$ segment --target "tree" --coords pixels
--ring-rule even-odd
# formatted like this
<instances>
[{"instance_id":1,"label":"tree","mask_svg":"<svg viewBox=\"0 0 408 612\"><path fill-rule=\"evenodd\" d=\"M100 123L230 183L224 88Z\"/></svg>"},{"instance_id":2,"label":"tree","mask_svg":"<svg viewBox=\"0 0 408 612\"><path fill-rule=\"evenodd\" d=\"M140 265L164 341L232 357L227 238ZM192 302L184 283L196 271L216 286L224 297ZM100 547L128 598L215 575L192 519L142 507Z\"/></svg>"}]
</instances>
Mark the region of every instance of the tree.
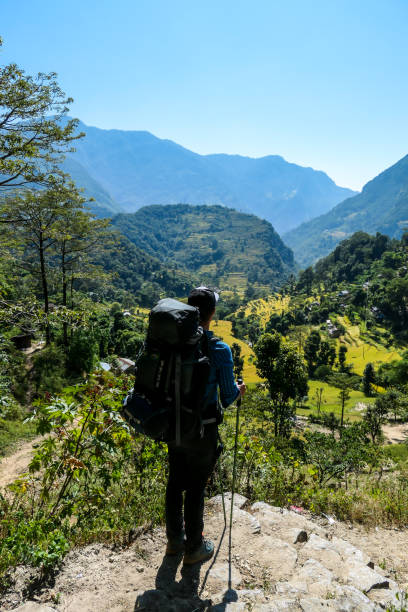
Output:
<instances>
[{"instance_id":1,"label":"tree","mask_svg":"<svg viewBox=\"0 0 408 612\"><path fill-rule=\"evenodd\" d=\"M75 150L69 146L72 141L83 136L84 133L73 135L79 123L77 119L61 120L67 113L73 100L67 97L57 84L55 73L46 74L40 73L33 77L28 75L14 63L0 68L0 188L13 188L27 184L48 182L49 176L53 174L64 153ZM0 37L0 49L3 44Z\"/></svg>"},{"instance_id":2,"label":"tree","mask_svg":"<svg viewBox=\"0 0 408 612\"><path fill-rule=\"evenodd\" d=\"M309 376L313 376L314 371L318 364L318 357L320 349L321 343L320 333L316 330L313 330L308 337L305 343L304 349L304 353L305 359L308 365Z\"/></svg>"},{"instance_id":3,"label":"tree","mask_svg":"<svg viewBox=\"0 0 408 612\"><path fill-rule=\"evenodd\" d=\"M320 418L321 408L322 404L324 400L323 399L324 388L316 388L315 393L316 405L317 409L317 413Z\"/></svg>"},{"instance_id":4,"label":"tree","mask_svg":"<svg viewBox=\"0 0 408 612\"><path fill-rule=\"evenodd\" d=\"M234 367L234 373L236 378L240 378L242 374L244 363L244 359L241 355L241 346L237 343L233 342L231 346L231 350L233 359Z\"/></svg>"},{"instance_id":5,"label":"tree","mask_svg":"<svg viewBox=\"0 0 408 612\"><path fill-rule=\"evenodd\" d=\"M312 266L300 272L297 287L300 290L305 289L307 295L310 295L312 290L312 285L315 277Z\"/></svg>"},{"instance_id":6,"label":"tree","mask_svg":"<svg viewBox=\"0 0 408 612\"><path fill-rule=\"evenodd\" d=\"M374 367L372 363L367 363L364 370L363 375L363 392L367 397L371 397L372 393L372 384L375 383L375 372Z\"/></svg>"},{"instance_id":7,"label":"tree","mask_svg":"<svg viewBox=\"0 0 408 612\"><path fill-rule=\"evenodd\" d=\"M394 360L389 363L383 363L379 368L378 373L381 385L397 387L402 390L406 387L408 379L408 351L405 351L402 355L402 359Z\"/></svg>"},{"instance_id":8,"label":"tree","mask_svg":"<svg viewBox=\"0 0 408 612\"><path fill-rule=\"evenodd\" d=\"M290 404L290 400L294 400L307 394L307 370L305 362L294 347L283 342L279 335L275 332L262 335L255 346L256 362L257 371L260 376L266 379L273 409L274 419L275 436L281 436L288 437L294 417L294 408Z\"/></svg>"},{"instance_id":9,"label":"tree","mask_svg":"<svg viewBox=\"0 0 408 612\"><path fill-rule=\"evenodd\" d=\"M385 414L392 413L394 417L394 420L396 423L398 415L399 417L403 411L404 407L404 398L403 394L394 388L390 388L384 393L380 395L377 399L378 404L381 405L383 410Z\"/></svg>"},{"instance_id":10,"label":"tree","mask_svg":"<svg viewBox=\"0 0 408 612\"><path fill-rule=\"evenodd\" d=\"M340 372L345 372L346 368L345 363L346 365L346 360L347 348L345 345L341 344L338 351L338 356L339 368Z\"/></svg>"},{"instance_id":11,"label":"tree","mask_svg":"<svg viewBox=\"0 0 408 612\"><path fill-rule=\"evenodd\" d=\"M375 444L381 442L383 437L382 430L382 426L386 421L389 407L386 401L380 395L373 404L368 405L363 418L370 436L374 445Z\"/></svg>"},{"instance_id":12,"label":"tree","mask_svg":"<svg viewBox=\"0 0 408 612\"><path fill-rule=\"evenodd\" d=\"M344 424L344 412L346 403L350 397L350 390L353 385L353 380L348 374L342 373L336 373L330 378L329 383L338 388L339 388L339 398L341 406L340 435L341 438L342 436Z\"/></svg>"},{"instance_id":13,"label":"tree","mask_svg":"<svg viewBox=\"0 0 408 612\"><path fill-rule=\"evenodd\" d=\"M82 208L84 200L71 182L67 182L65 175L53 177L48 189L30 189L6 198L0 208L0 224L4 224L19 256L16 260L16 265L29 272L34 280L39 280L44 307L46 335L46 342L50 342L50 326L48 318L49 310L49 273L61 231L65 225L64 233L68 232L76 213Z\"/></svg>"},{"instance_id":14,"label":"tree","mask_svg":"<svg viewBox=\"0 0 408 612\"><path fill-rule=\"evenodd\" d=\"M306 442L305 448L306 454L306 461L314 466L317 470L317 476L319 484L323 485L333 478L338 479L348 475L351 472L356 472L360 470L366 462L369 456L369 447L365 429L360 422L345 428L342 439L336 440L333 436L318 432L308 432L305 434Z\"/></svg>"},{"instance_id":15,"label":"tree","mask_svg":"<svg viewBox=\"0 0 408 612\"><path fill-rule=\"evenodd\" d=\"M90 251L97 247L109 222L108 220L95 219L93 216L81 209L85 201L76 189L72 187L71 196L71 205L57 224L55 228L56 244L55 248L59 256L62 288L62 306L67 307L68 284L71 284L71 309L73 308L72 299L72 288L75 275L80 274L82 278L87 275L95 275L96 270L90 271L87 265L86 257ZM68 347L68 323L65 319L63 323L63 331L64 345ZM73 205L77 202L77 208Z\"/></svg>"}]
</instances>

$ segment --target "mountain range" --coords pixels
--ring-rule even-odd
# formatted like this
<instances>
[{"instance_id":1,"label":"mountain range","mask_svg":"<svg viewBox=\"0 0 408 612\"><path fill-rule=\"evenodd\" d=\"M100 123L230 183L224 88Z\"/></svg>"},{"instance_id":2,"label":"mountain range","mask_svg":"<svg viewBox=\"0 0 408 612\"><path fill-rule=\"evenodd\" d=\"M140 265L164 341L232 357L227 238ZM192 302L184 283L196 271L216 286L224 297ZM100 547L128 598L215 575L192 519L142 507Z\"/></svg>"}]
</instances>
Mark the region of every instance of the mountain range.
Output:
<instances>
[{"instance_id":1,"label":"mountain range","mask_svg":"<svg viewBox=\"0 0 408 612\"><path fill-rule=\"evenodd\" d=\"M87 195L95 199L90 208L100 216L111 216L113 212L133 212L145 205L186 203L193 204L219 204L257 215L271 222L279 233L289 230L325 212L355 192L338 186L323 172L293 164L276 155L257 158L223 154L199 155L169 140L162 140L145 131L104 130L79 123L79 130L86 132L86 137L75 142L76 152L66 158L66 168L78 185L84 187Z\"/></svg>"},{"instance_id":2,"label":"mountain range","mask_svg":"<svg viewBox=\"0 0 408 612\"><path fill-rule=\"evenodd\" d=\"M302 267L306 267L332 251L337 244L358 230L373 234L380 232L389 236L399 238L408 226L408 155L364 185L362 192L340 203L327 213L301 225L297 228L283 235L284 240L293 250L297 261Z\"/></svg>"}]
</instances>

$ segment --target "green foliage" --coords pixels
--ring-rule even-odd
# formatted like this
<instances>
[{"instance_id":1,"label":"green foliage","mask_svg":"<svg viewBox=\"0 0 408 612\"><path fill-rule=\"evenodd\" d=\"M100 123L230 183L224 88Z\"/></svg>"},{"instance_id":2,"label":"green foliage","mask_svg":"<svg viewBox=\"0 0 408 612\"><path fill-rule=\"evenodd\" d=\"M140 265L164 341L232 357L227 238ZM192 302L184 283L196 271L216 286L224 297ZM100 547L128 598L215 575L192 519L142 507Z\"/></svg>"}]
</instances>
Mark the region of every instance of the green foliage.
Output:
<instances>
[{"instance_id":1,"label":"green foliage","mask_svg":"<svg viewBox=\"0 0 408 612\"><path fill-rule=\"evenodd\" d=\"M388 403L380 395L373 404L368 405L363 418L368 432L371 437L373 443L377 444L383 440L382 425L386 422L389 408Z\"/></svg>"},{"instance_id":2,"label":"green foliage","mask_svg":"<svg viewBox=\"0 0 408 612\"><path fill-rule=\"evenodd\" d=\"M318 380L327 381L329 380L332 373L332 368L331 370L330 366L323 364L325 365L319 365L314 372L314 378Z\"/></svg>"},{"instance_id":3,"label":"green foliage","mask_svg":"<svg viewBox=\"0 0 408 612\"><path fill-rule=\"evenodd\" d=\"M343 344L339 346L338 354L339 370L344 373L346 370L346 363L347 347Z\"/></svg>"},{"instance_id":4,"label":"green foliage","mask_svg":"<svg viewBox=\"0 0 408 612\"><path fill-rule=\"evenodd\" d=\"M69 371L78 374L82 372L88 373L93 371L99 354L99 348L97 340L91 330L80 328L73 333L70 342L67 357L67 367Z\"/></svg>"},{"instance_id":5,"label":"green foliage","mask_svg":"<svg viewBox=\"0 0 408 612\"><path fill-rule=\"evenodd\" d=\"M385 455L389 457L398 464L403 463L408 463L408 445L403 443L395 444L388 445L384 447L384 451Z\"/></svg>"},{"instance_id":6,"label":"green foliage","mask_svg":"<svg viewBox=\"0 0 408 612\"><path fill-rule=\"evenodd\" d=\"M16 480L0 500L0 578L5 588L7 571L22 563L40 567L44 573L60 562L70 547L98 540L128 544L136 526L159 523L164 520L163 503L166 480L166 448L141 437L132 438L118 411L124 394L132 379L104 374L91 378L87 384L66 389L60 397L38 402L31 420L44 437L29 466L29 472ZM254 500L264 500L277 506L302 505L312 511L334 513L336 518L402 525L408 520L408 479L404 472L379 483L384 460L381 451L368 441L366 428L363 424L345 425L341 440L333 434L308 433L286 439L273 437L273 404L259 385L249 390L244 399L245 419L241 420L238 443L237 491ZM234 412L228 409L221 433L225 446L217 471L209 485L209 495L231 488L234 441ZM351 486L351 477L364 479L364 487ZM272 350L278 350L275 343L265 340ZM366 470L366 465L373 471L372 477Z\"/></svg>"},{"instance_id":7,"label":"green foliage","mask_svg":"<svg viewBox=\"0 0 408 612\"><path fill-rule=\"evenodd\" d=\"M312 267L308 267L300 272L297 284L297 289L301 291L304 290L307 295L311 295L312 287L314 279L314 272Z\"/></svg>"},{"instance_id":8,"label":"green foliage","mask_svg":"<svg viewBox=\"0 0 408 612\"><path fill-rule=\"evenodd\" d=\"M337 285L345 282L352 283L367 274L367 268L371 266L374 262L380 260L385 251L390 247L391 241L387 236L377 233L375 237L363 232L356 232L349 238L343 241L326 257L319 260L315 266L315 274L320 282L327 283L331 286ZM358 305L365 302L366 293L362 290L356 294L354 302Z\"/></svg>"},{"instance_id":9,"label":"green foliage","mask_svg":"<svg viewBox=\"0 0 408 612\"><path fill-rule=\"evenodd\" d=\"M323 290L334 292L329 296L322 296L321 303L310 308L308 319L313 325L324 321L323 317L319 318L319 312L327 318L329 312L342 314L346 313L353 322L364 321L366 328L384 320L389 322L393 331L404 337L408 324L408 253L407 242L403 235L401 240L391 239L384 235L377 233L374 237L362 232L357 232L349 238L340 243L331 254L316 263L309 280L314 290L319 293ZM303 277L300 277L295 289L299 293L310 294L310 287L306 286Z\"/></svg>"},{"instance_id":10,"label":"green foliage","mask_svg":"<svg viewBox=\"0 0 408 612\"><path fill-rule=\"evenodd\" d=\"M378 379L381 385L387 387L392 386L402 390L406 387L408 379L408 351L405 351L401 360L395 360L390 363L381 364L378 371Z\"/></svg>"},{"instance_id":11,"label":"green foliage","mask_svg":"<svg viewBox=\"0 0 408 612\"><path fill-rule=\"evenodd\" d=\"M177 264L160 261L161 253L154 256L140 249L138 241L132 242L118 231L113 231L100 242L92 254L92 262L113 276L110 283L94 282L94 289L102 299L121 301L122 305L129 296L128 306L138 305L152 307L157 300L164 296L173 297L187 295L192 287L196 282L190 271L182 270Z\"/></svg>"},{"instance_id":12,"label":"green foliage","mask_svg":"<svg viewBox=\"0 0 408 612\"><path fill-rule=\"evenodd\" d=\"M66 382L66 365L65 356L62 347L51 344L33 356L33 369L32 380L37 395L46 393L53 394L60 392Z\"/></svg>"},{"instance_id":13,"label":"green foliage","mask_svg":"<svg viewBox=\"0 0 408 612\"><path fill-rule=\"evenodd\" d=\"M79 122L73 119L61 121L68 111L68 106L74 100L67 98L58 85L55 73L40 73L34 77L27 74L14 63L1 67L0 104L2 111L0 119L0 187L14 187L30 183L42 183L48 179L48 173L53 171L63 152L70 151L69 144L84 134L73 135Z\"/></svg>"},{"instance_id":14,"label":"green foliage","mask_svg":"<svg viewBox=\"0 0 408 612\"><path fill-rule=\"evenodd\" d=\"M65 389L63 397L51 399L48 403L38 403L30 421L36 424L37 433L45 435L29 466L29 472L10 485L8 494L0 500L0 576L10 567L23 563L41 567L44 571L59 562L72 544L92 540L96 538L109 540L113 535L126 541L131 530L148 518L153 523L163 518L162 501L165 483L166 453L163 447L143 439L134 440L129 436L128 429L118 412L124 394L131 382L127 377L114 378L106 375L91 379L86 385Z\"/></svg>"},{"instance_id":15,"label":"green foliage","mask_svg":"<svg viewBox=\"0 0 408 612\"><path fill-rule=\"evenodd\" d=\"M304 353L305 359L308 365L309 376L312 376L314 371L317 366L318 360L318 356L320 349L321 341L320 334L317 330L313 330L308 337L305 343L304 349Z\"/></svg>"},{"instance_id":16,"label":"green foliage","mask_svg":"<svg viewBox=\"0 0 408 612\"><path fill-rule=\"evenodd\" d=\"M242 375L243 368L244 364L244 359L241 355L241 348L239 344L234 342L231 346L231 350L233 359L234 367L234 374L236 378L240 378Z\"/></svg>"},{"instance_id":17,"label":"green foliage","mask_svg":"<svg viewBox=\"0 0 408 612\"><path fill-rule=\"evenodd\" d=\"M306 366L302 358L291 345L283 343L279 335L275 332L271 334L267 333L261 336L254 348L257 360L256 364L258 374L267 380L269 394L273 405L275 429L275 436L288 436L293 422L294 406L290 404L290 400L295 400L307 395L307 375Z\"/></svg>"},{"instance_id":18,"label":"green foliage","mask_svg":"<svg viewBox=\"0 0 408 612\"><path fill-rule=\"evenodd\" d=\"M338 479L352 472L360 471L365 464L369 460L368 451L369 447L367 443L365 428L360 424L353 424L345 429L341 438L337 439L332 435L328 435L318 432L306 432L305 436L306 440L305 450L306 456L306 461L311 464L316 468L318 481L321 486L333 479Z\"/></svg>"},{"instance_id":19,"label":"green foliage","mask_svg":"<svg viewBox=\"0 0 408 612\"><path fill-rule=\"evenodd\" d=\"M329 380L330 384L331 384L339 389L339 398L341 406L341 411L340 436L342 435L342 431L344 422L344 415L345 405L347 401L350 397L350 390L355 387L359 384L359 380L355 377L350 377L348 374L339 372L332 375Z\"/></svg>"},{"instance_id":20,"label":"green foliage","mask_svg":"<svg viewBox=\"0 0 408 612\"><path fill-rule=\"evenodd\" d=\"M363 379L363 391L366 396L369 397L372 395L372 386L375 382L376 378L375 376L375 372L373 364L369 362L364 368Z\"/></svg>"}]
</instances>

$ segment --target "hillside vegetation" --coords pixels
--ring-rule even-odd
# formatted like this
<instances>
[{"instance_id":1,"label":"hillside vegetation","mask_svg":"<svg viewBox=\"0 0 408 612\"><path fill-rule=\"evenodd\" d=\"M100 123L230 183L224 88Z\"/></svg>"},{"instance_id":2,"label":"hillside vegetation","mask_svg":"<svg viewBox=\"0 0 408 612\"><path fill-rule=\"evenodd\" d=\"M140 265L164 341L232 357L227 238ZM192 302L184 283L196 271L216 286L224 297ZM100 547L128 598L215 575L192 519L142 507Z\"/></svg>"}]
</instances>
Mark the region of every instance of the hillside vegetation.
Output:
<instances>
[{"instance_id":1,"label":"hillside vegetation","mask_svg":"<svg viewBox=\"0 0 408 612\"><path fill-rule=\"evenodd\" d=\"M95 288L103 295L104 299L117 300L133 306L138 305L150 307L163 296L173 297L187 295L191 288L196 282L195 276L185 269L181 269L174 264L164 264L159 258L151 256L133 243L118 231L112 230L106 234L92 254L92 263L109 275L110 282L106 284L96 281ZM81 284L77 281L77 286Z\"/></svg>"},{"instance_id":2,"label":"hillside vegetation","mask_svg":"<svg viewBox=\"0 0 408 612\"><path fill-rule=\"evenodd\" d=\"M284 235L285 242L293 249L296 259L301 266L305 267L315 262L321 257L326 255L341 241L358 231L363 231L373 234L380 232L389 236L399 238L408 224L408 155L380 174L365 185L361 193L338 204L329 212L303 224Z\"/></svg>"},{"instance_id":3,"label":"hillside vegetation","mask_svg":"<svg viewBox=\"0 0 408 612\"><path fill-rule=\"evenodd\" d=\"M295 270L295 264L291 250L285 246L269 222L261 219L220 206L200 206L176 205L174 206L155 206L145 207L133 214L122 214L115 217L112 222L126 237L139 247L168 265L175 265L190 271L200 278L200 282L215 283L224 289L237 285L244 289L248 283L254 288L268 286L270 290L282 284Z\"/></svg>"}]
</instances>

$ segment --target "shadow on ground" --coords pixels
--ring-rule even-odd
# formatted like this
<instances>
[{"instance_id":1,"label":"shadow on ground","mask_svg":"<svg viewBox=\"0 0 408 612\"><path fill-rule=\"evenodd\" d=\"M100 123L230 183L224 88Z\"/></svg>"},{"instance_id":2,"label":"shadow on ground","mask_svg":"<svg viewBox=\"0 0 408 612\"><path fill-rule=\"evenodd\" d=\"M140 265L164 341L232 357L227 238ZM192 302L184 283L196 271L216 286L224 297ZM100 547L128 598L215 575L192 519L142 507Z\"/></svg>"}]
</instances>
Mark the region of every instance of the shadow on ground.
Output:
<instances>
[{"instance_id":1,"label":"shadow on ground","mask_svg":"<svg viewBox=\"0 0 408 612\"><path fill-rule=\"evenodd\" d=\"M139 594L135 603L134 611L165 612L186 612L211 610L211 600L202 600L198 594L200 582L200 576L201 564L196 564L192 566L182 566L181 571L181 579L177 582L176 577L178 568L183 558L181 554L177 556L164 556L156 577L156 588L148 590L141 594Z\"/></svg>"}]
</instances>

